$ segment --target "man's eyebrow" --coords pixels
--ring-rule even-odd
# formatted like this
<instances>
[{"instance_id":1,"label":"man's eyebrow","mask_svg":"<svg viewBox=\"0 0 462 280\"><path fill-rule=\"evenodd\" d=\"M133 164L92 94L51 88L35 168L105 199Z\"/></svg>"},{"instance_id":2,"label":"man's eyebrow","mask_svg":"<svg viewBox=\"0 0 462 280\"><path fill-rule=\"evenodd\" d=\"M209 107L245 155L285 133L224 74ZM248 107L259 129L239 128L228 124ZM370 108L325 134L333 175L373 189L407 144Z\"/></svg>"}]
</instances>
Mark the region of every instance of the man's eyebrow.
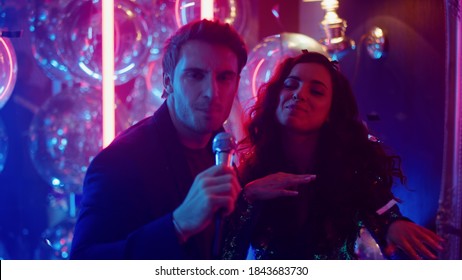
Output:
<instances>
[{"instance_id":1,"label":"man's eyebrow","mask_svg":"<svg viewBox=\"0 0 462 280\"><path fill-rule=\"evenodd\" d=\"M207 70L201 68L195 67L187 67L189 68L185 68L184 71L185 72L207 72Z\"/></svg>"},{"instance_id":2,"label":"man's eyebrow","mask_svg":"<svg viewBox=\"0 0 462 280\"><path fill-rule=\"evenodd\" d=\"M204 72L208 72L208 70L197 67L189 67L184 69L185 72L192 71ZM237 74L237 72L233 70L224 70L219 73L221 74Z\"/></svg>"},{"instance_id":3,"label":"man's eyebrow","mask_svg":"<svg viewBox=\"0 0 462 280\"><path fill-rule=\"evenodd\" d=\"M200 73L208 73L208 70L196 67L188 67L183 70L184 73L189 73L193 72ZM219 72L218 75L235 76L237 76L238 75L236 71L232 70L226 70Z\"/></svg>"}]
</instances>

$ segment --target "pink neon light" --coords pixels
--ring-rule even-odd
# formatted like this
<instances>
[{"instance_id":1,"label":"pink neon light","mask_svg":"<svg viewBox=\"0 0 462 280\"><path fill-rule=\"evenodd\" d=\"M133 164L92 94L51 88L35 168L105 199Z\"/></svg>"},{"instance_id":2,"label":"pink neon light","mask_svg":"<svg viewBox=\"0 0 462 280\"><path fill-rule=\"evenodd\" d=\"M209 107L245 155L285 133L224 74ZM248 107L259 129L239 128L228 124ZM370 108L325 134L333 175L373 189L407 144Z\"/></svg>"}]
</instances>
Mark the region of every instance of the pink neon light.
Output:
<instances>
[{"instance_id":1,"label":"pink neon light","mask_svg":"<svg viewBox=\"0 0 462 280\"><path fill-rule=\"evenodd\" d=\"M103 54L102 61L103 66L102 77L102 108L103 130L103 147L107 146L111 143L115 136L115 105L114 72L114 0L102 0L102 49L103 47L102 54Z\"/></svg>"},{"instance_id":2,"label":"pink neon light","mask_svg":"<svg viewBox=\"0 0 462 280\"><path fill-rule=\"evenodd\" d=\"M201 0L201 19L205 19L212 20L214 19L214 0Z\"/></svg>"},{"instance_id":3,"label":"pink neon light","mask_svg":"<svg viewBox=\"0 0 462 280\"><path fill-rule=\"evenodd\" d=\"M177 26L180 27L182 26L181 21L180 14L180 3L178 3L182 0L176 0L175 3L175 17ZM181 8L182 9L183 9L183 5Z\"/></svg>"},{"instance_id":4,"label":"pink neon light","mask_svg":"<svg viewBox=\"0 0 462 280\"><path fill-rule=\"evenodd\" d=\"M453 148L454 151L458 151L461 142L460 131L459 133L461 119L462 109L462 99L461 101L462 93L462 77L461 79L462 71L462 21L459 19L456 29L456 56L458 59L455 64L456 65L455 84L455 121L454 128L456 132L454 137ZM458 168L460 163L456 153L454 153L453 162L453 182L458 182L459 178L458 174L459 174Z\"/></svg>"},{"instance_id":5,"label":"pink neon light","mask_svg":"<svg viewBox=\"0 0 462 280\"><path fill-rule=\"evenodd\" d=\"M201 0L200 3L201 12L200 17L202 19L207 19L211 20L214 19L214 0ZM195 1L191 0L190 2L185 3L180 6L180 1L185 1L183 0L176 0L175 3L175 18L177 26L180 27L183 25L182 22L180 12L182 10L195 5Z\"/></svg>"},{"instance_id":6,"label":"pink neon light","mask_svg":"<svg viewBox=\"0 0 462 280\"><path fill-rule=\"evenodd\" d=\"M6 50L7 54L8 62L10 66L9 71L9 78L5 88L4 94L9 89L12 83L13 78L13 74L14 68L13 61L12 57L13 57L12 51L10 50L9 46L6 41L9 39L4 39L0 37L0 41L3 45ZM2 98L2 93L0 93L0 101Z\"/></svg>"},{"instance_id":7,"label":"pink neon light","mask_svg":"<svg viewBox=\"0 0 462 280\"><path fill-rule=\"evenodd\" d=\"M261 59L258 63L253 73L251 82L252 88L252 94L256 99L257 94L256 77L261 67L265 60L266 59Z\"/></svg>"}]
</instances>

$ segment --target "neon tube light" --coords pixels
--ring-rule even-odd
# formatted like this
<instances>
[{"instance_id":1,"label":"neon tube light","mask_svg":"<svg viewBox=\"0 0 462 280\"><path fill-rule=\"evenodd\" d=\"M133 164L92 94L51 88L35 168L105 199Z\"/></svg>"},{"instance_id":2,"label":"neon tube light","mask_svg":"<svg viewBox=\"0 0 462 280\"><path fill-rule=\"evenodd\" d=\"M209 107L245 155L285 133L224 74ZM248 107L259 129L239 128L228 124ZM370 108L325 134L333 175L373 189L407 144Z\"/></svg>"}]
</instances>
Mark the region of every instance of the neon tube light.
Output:
<instances>
[{"instance_id":1,"label":"neon tube light","mask_svg":"<svg viewBox=\"0 0 462 280\"><path fill-rule=\"evenodd\" d=\"M201 0L201 19L205 19L212 20L214 19L214 1L212 0Z\"/></svg>"},{"instance_id":2,"label":"neon tube light","mask_svg":"<svg viewBox=\"0 0 462 280\"><path fill-rule=\"evenodd\" d=\"M102 76L102 108L103 130L103 148L109 145L115 136L115 100L114 77L114 0L102 0L102 57L102 63L103 67Z\"/></svg>"}]
</instances>

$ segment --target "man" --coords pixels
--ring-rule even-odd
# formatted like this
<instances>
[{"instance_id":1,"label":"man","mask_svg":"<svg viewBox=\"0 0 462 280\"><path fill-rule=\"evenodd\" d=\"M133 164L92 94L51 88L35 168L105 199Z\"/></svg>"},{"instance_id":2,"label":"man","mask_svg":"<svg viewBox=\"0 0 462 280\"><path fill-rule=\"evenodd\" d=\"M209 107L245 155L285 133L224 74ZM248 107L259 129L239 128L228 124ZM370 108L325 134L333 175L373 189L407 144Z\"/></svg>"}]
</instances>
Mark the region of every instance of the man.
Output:
<instances>
[{"instance_id":1,"label":"man","mask_svg":"<svg viewBox=\"0 0 462 280\"><path fill-rule=\"evenodd\" d=\"M163 77L165 102L152 117L147 118L127 130L118 137L92 161L85 177L81 209L75 230L70 259L212 259L212 243L215 231L213 222L217 216L230 214L234 209L235 201L241 189L235 173L230 167L215 166L211 144L213 137L222 130L222 124L227 119L238 88L240 73L247 60L247 52L245 44L236 31L227 24L203 20L184 25L167 41L163 61Z\"/></svg>"}]
</instances>

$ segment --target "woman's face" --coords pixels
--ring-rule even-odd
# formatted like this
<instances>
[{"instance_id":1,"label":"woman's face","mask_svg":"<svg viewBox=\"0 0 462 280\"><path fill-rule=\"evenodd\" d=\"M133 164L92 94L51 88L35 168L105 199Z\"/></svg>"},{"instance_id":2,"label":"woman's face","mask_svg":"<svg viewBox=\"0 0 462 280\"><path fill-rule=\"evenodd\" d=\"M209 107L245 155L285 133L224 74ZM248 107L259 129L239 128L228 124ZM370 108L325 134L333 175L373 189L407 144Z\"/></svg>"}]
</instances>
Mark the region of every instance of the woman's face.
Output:
<instances>
[{"instance_id":1,"label":"woman's face","mask_svg":"<svg viewBox=\"0 0 462 280\"><path fill-rule=\"evenodd\" d=\"M283 89L280 94L278 106L276 110L276 117L280 124L289 129L301 133L306 133L317 132L328 119L332 101L333 89L331 76L328 71L323 65L316 63L300 63L295 65L289 75L284 81Z\"/></svg>"}]
</instances>

